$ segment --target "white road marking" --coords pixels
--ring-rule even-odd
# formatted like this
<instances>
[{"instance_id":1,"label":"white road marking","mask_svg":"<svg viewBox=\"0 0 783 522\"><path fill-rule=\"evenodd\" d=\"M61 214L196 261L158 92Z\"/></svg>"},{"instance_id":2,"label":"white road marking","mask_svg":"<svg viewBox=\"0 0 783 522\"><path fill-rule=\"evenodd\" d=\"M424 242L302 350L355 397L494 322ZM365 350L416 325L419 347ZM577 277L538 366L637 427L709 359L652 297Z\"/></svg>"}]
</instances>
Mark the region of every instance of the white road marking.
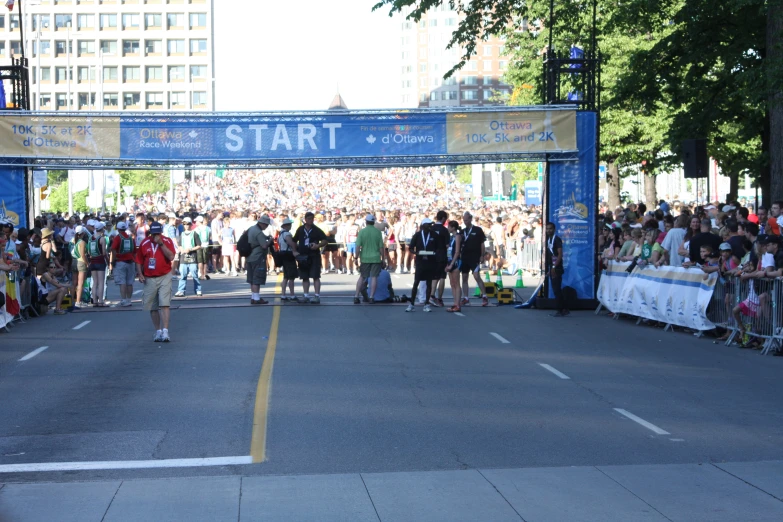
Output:
<instances>
[{"instance_id":1,"label":"white road marking","mask_svg":"<svg viewBox=\"0 0 783 522\"><path fill-rule=\"evenodd\" d=\"M670 441L675 442L684 442L685 440L686 439L676 438L671 438Z\"/></svg>"},{"instance_id":2,"label":"white road marking","mask_svg":"<svg viewBox=\"0 0 783 522\"><path fill-rule=\"evenodd\" d=\"M551 366L547 364L542 363L538 363L540 366L562 379L563 379L567 380L571 378Z\"/></svg>"},{"instance_id":3,"label":"white road marking","mask_svg":"<svg viewBox=\"0 0 783 522\"><path fill-rule=\"evenodd\" d=\"M73 330L78 330L82 328L91 322L90 320L87 320L74 327L73 326Z\"/></svg>"},{"instance_id":4,"label":"white road marking","mask_svg":"<svg viewBox=\"0 0 783 522\"><path fill-rule=\"evenodd\" d=\"M614 408L615 411L650 430L659 435L670 435L670 433L666 431L623 409L618 408Z\"/></svg>"},{"instance_id":5,"label":"white road marking","mask_svg":"<svg viewBox=\"0 0 783 522\"><path fill-rule=\"evenodd\" d=\"M137 295L143 292L143 290L136 290L138 291L134 291L132 295Z\"/></svg>"},{"instance_id":6,"label":"white road marking","mask_svg":"<svg viewBox=\"0 0 783 522\"><path fill-rule=\"evenodd\" d=\"M507 340L498 334L494 332L490 332L490 336L491 335L500 341L501 343L506 344L510 344L510 341Z\"/></svg>"},{"instance_id":7,"label":"white road marking","mask_svg":"<svg viewBox=\"0 0 783 522\"><path fill-rule=\"evenodd\" d=\"M49 346L43 346L29 353L23 357L18 360L19 361L25 361L30 359L34 357L49 348L47 347Z\"/></svg>"},{"instance_id":8,"label":"white road marking","mask_svg":"<svg viewBox=\"0 0 783 522\"><path fill-rule=\"evenodd\" d=\"M59 471L98 470L121 469L177 468L186 467L200 467L233 465L252 464L252 456L235 457L194 458L157 460L120 461L59 462L0 465L0 473L13 473Z\"/></svg>"},{"instance_id":9,"label":"white road marking","mask_svg":"<svg viewBox=\"0 0 783 522\"><path fill-rule=\"evenodd\" d=\"M400 276L395 274L393 277L397 279L400 279Z\"/></svg>"},{"instance_id":10,"label":"white road marking","mask_svg":"<svg viewBox=\"0 0 783 522\"><path fill-rule=\"evenodd\" d=\"M465 317L465 315L460 312L454 312L454 315L461 317Z\"/></svg>"}]
</instances>

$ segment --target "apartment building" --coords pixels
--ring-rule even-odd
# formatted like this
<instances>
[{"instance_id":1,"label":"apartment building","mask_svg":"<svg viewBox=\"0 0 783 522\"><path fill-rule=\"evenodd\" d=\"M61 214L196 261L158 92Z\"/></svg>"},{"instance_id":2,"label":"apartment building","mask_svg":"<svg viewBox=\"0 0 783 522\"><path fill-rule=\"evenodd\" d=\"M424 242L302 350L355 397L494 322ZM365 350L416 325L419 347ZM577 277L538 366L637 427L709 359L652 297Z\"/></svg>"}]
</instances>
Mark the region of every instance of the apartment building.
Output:
<instances>
[{"instance_id":1,"label":"apartment building","mask_svg":"<svg viewBox=\"0 0 783 522\"><path fill-rule=\"evenodd\" d=\"M502 82L502 77L508 65L508 59L504 55L504 39L496 37L478 43L476 55L456 74L444 80L443 75L459 62L464 50L458 48L446 49L447 45L459 22L460 15L445 4L432 9L417 23L400 18L401 28L401 103L404 107L480 106L503 104L502 99L510 94L510 87Z\"/></svg>"},{"instance_id":2,"label":"apartment building","mask_svg":"<svg viewBox=\"0 0 783 522\"><path fill-rule=\"evenodd\" d=\"M32 108L38 110L103 110L107 111L174 110L214 110L213 0L24 0L24 19L25 52L30 64ZM0 60L6 61L20 54L20 22L18 7L12 12L0 11Z\"/></svg>"}]
</instances>

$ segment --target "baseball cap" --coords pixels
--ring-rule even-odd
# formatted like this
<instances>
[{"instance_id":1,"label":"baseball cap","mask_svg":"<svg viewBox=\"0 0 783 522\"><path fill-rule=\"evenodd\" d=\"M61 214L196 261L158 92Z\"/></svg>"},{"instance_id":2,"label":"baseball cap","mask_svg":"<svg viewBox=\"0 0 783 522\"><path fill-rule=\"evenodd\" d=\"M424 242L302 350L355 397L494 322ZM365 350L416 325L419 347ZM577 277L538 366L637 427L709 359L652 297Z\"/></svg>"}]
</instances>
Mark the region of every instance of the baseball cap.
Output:
<instances>
[{"instance_id":1,"label":"baseball cap","mask_svg":"<svg viewBox=\"0 0 783 522\"><path fill-rule=\"evenodd\" d=\"M154 222L150 224L149 234L162 234L163 230L163 228L161 224L157 222Z\"/></svg>"},{"instance_id":2,"label":"baseball cap","mask_svg":"<svg viewBox=\"0 0 783 522\"><path fill-rule=\"evenodd\" d=\"M191 218L186 216L182 220L183 223L192 223L192 219Z\"/></svg>"},{"instance_id":3,"label":"baseball cap","mask_svg":"<svg viewBox=\"0 0 783 522\"><path fill-rule=\"evenodd\" d=\"M177 215L176 214L172 212L173 213L170 213L166 216L170 219L176 219L177 217Z\"/></svg>"},{"instance_id":4,"label":"baseball cap","mask_svg":"<svg viewBox=\"0 0 783 522\"><path fill-rule=\"evenodd\" d=\"M429 224L431 224L434 222L429 218L424 218L421 223L422 226Z\"/></svg>"},{"instance_id":5,"label":"baseball cap","mask_svg":"<svg viewBox=\"0 0 783 522\"><path fill-rule=\"evenodd\" d=\"M105 229L105 224L101 222L97 222L95 225L95 229L99 231Z\"/></svg>"},{"instance_id":6,"label":"baseball cap","mask_svg":"<svg viewBox=\"0 0 783 522\"><path fill-rule=\"evenodd\" d=\"M117 228L119 230L125 230L128 228L128 224L124 221L120 221L119 223L118 221Z\"/></svg>"},{"instance_id":7,"label":"baseball cap","mask_svg":"<svg viewBox=\"0 0 783 522\"><path fill-rule=\"evenodd\" d=\"M282 226L289 225L293 224L293 220L289 219L291 218L287 218L283 220L282 225Z\"/></svg>"},{"instance_id":8,"label":"baseball cap","mask_svg":"<svg viewBox=\"0 0 783 522\"><path fill-rule=\"evenodd\" d=\"M75 234L81 234L85 232L85 228L82 226L80 225L75 228Z\"/></svg>"},{"instance_id":9,"label":"baseball cap","mask_svg":"<svg viewBox=\"0 0 783 522\"><path fill-rule=\"evenodd\" d=\"M96 221L92 219L88 219L86 223L86 226L90 226L95 227L96 223Z\"/></svg>"},{"instance_id":10,"label":"baseball cap","mask_svg":"<svg viewBox=\"0 0 783 522\"><path fill-rule=\"evenodd\" d=\"M722 207L722 212L729 212L736 209L736 207L731 205L726 205Z\"/></svg>"},{"instance_id":11,"label":"baseball cap","mask_svg":"<svg viewBox=\"0 0 783 522\"><path fill-rule=\"evenodd\" d=\"M719 249L720 251L729 250L729 251L732 250L732 246L729 243L725 242L720 244Z\"/></svg>"},{"instance_id":12,"label":"baseball cap","mask_svg":"<svg viewBox=\"0 0 783 522\"><path fill-rule=\"evenodd\" d=\"M710 210L715 209L717 208L713 205L711 204L703 208L706 210Z\"/></svg>"},{"instance_id":13,"label":"baseball cap","mask_svg":"<svg viewBox=\"0 0 783 522\"><path fill-rule=\"evenodd\" d=\"M365 219L366 221L371 222L375 222L376 220L374 215L370 214L368 214Z\"/></svg>"},{"instance_id":14,"label":"baseball cap","mask_svg":"<svg viewBox=\"0 0 783 522\"><path fill-rule=\"evenodd\" d=\"M270 217L266 215L263 215L258 218L258 223L264 224L271 225L271 221Z\"/></svg>"},{"instance_id":15,"label":"baseball cap","mask_svg":"<svg viewBox=\"0 0 783 522\"><path fill-rule=\"evenodd\" d=\"M196 222L200 223L204 221L204 217L202 216L197 216L195 219Z\"/></svg>"}]
</instances>

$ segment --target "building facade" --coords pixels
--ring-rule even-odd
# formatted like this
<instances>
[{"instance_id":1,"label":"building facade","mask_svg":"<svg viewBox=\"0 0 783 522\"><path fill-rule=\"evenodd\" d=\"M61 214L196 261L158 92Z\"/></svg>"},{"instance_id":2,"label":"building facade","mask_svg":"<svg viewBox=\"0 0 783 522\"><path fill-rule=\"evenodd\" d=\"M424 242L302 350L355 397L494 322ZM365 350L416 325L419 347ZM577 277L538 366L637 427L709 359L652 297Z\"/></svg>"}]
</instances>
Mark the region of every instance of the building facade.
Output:
<instances>
[{"instance_id":1,"label":"building facade","mask_svg":"<svg viewBox=\"0 0 783 522\"><path fill-rule=\"evenodd\" d=\"M462 69L444 81L443 75L460 61L464 51L459 48L446 49L447 45L459 22L460 15L445 4L429 11L418 23L399 17L401 25L401 103L403 107L483 106L503 104L510 94L510 87L501 81L509 61L504 55L504 40L496 37L477 43L477 53Z\"/></svg>"},{"instance_id":2,"label":"building facade","mask_svg":"<svg viewBox=\"0 0 783 522\"><path fill-rule=\"evenodd\" d=\"M115 111L214 110L214 93L213 0L24 0L25 53L30 67L32 108L38 110L96 110ZM0 60L6 61L20 54L19 7L12 12L0 11Z\"/></svg>"}]
</instances>

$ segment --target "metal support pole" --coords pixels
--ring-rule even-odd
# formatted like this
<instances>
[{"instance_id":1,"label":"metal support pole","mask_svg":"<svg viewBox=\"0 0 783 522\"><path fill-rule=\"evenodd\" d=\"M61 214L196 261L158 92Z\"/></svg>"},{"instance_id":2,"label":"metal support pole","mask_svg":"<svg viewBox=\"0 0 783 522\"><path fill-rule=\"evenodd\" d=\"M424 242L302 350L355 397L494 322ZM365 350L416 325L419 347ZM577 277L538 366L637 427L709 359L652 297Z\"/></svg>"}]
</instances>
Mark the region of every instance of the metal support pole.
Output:
<instances>
[{"instance_id":1,"label":"metal support pole","mask_svg":"<svg viewBox=\"0 0 783 522\"><path fill-rule=\"evenodd\" d=\"M71 170L68 170L68 206L69 216L72 216L74 211L73 206L73 194L72 179Z\"/></svg>"},{"instance_id":2,"label":"metal support pole","mask_svg":"<svg viewBox=\"0 0 783 522\"><path fill-rule=\"evenodd\" d=\"M70 42L71 42L70 35L70 23L67 23L67 36L66 45L67 65L66 70L67 92L67 107L68 111L72 111L71 100L71 74L70 51L71 47Z\"/></svg>"},{"instance_id":3,"label":"metal support pole","mask_svg":"<svg viewBox=\"0 0 783 522\"><path fill-rule=\"evenodd\" d=\"M25 60L24 34L24 19L22 6L23 0L18 0L19 5L19 9L20 43L20 51L23 65Z\"/></svg>"}]
</instances>

